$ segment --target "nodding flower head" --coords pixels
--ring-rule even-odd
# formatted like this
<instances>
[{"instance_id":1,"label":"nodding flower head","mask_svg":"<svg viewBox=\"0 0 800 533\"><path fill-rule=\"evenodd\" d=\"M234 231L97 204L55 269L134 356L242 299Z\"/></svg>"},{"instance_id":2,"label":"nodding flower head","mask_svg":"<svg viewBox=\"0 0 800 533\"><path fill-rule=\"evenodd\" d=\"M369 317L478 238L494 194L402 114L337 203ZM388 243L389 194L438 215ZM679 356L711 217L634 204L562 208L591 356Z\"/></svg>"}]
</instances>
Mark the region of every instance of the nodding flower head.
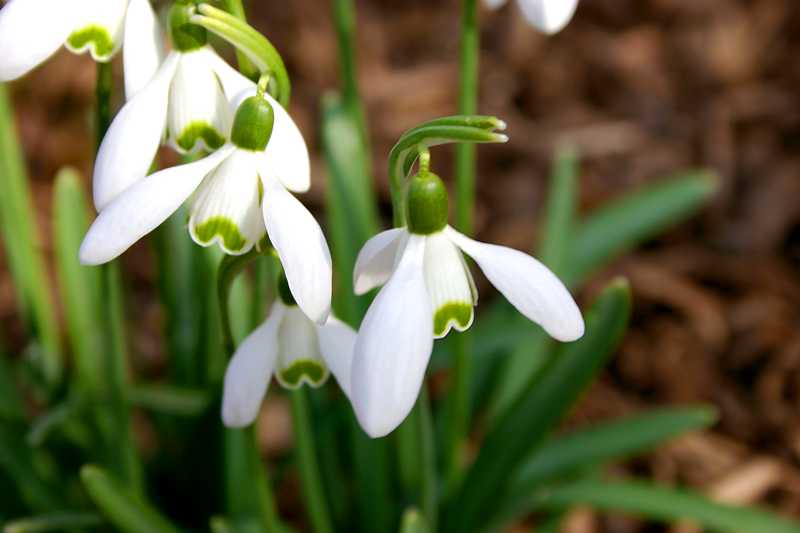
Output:
<instances>
[{"instance_id":1,"label":"nodding flower head","mask_svg":"<svg viewBox=\"0 0 800 533\"><path fill-rule=\"evenodd\" d=\"M518 0L518 4L524 16L529 23L540 31L549 34L553 34L562 30L569 22L573 16L577 8L578 0ZM506 0L485 0L486 5L493 9L499 8L506 3Z\"/></svg>"}]
</instances>

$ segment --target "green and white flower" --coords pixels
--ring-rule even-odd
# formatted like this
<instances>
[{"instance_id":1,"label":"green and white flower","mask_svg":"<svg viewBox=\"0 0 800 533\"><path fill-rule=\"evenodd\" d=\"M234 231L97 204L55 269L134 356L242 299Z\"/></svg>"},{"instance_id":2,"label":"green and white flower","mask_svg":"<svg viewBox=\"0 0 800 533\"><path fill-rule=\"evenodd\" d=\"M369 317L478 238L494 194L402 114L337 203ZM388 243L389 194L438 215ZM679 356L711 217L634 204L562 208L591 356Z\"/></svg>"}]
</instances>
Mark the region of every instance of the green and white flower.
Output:
<instances>
[{"instance_id":1,"label":"green and white flower","mask_svg":"<svg viewBox=\"0 0 800 533\"><path fill-rule=\"evenodd\" d=\"M80 249L80 261L85 264L95 265L111 261L167 219L192 195L189 228L192 239L204 246L217 244L228 254L239 255L250 251L267 233L284 266L290 287L300 307L316 322L325 322L330 310L332 276L330 252L321 229L312 215L289 191L305 192L310 186L310 167L308 151L301 133L286 111L269 94L245 96L236 114L230 141L212 154L198 161L160 171L132 185L103 208L89 230Z\"/></svg>"},{"instance_id":2,"label":"green and white flower","mask_svg":"<svg viewBox=\"0 0 800 533\"><path fill-rule=\"evenodd\" d=\"M346 396L350 394L350 372L356 333L352 328L334 317L330 317L324 325L314 323L299 309L288 292L281 289L281 296L274 304L266 321L246 338L236 351L227 368L224 381L222 416L224 424L229 427L243 427L251 424L255 419L273 374L282 386L289 389L296 389L305 384L315 388L321 387L332 372Z\"/></svg>"},{"instance_id":3,"label":"green and white flower","mask_svg":"<svg viewBox=\"0 0 800 533\"><path fill-rule=\"evenodd\" d=\"M94 59L101 62L108 62L124 43L124 61L126 94L131 97L149 82L163 58L163 36L152 8L148 0L10 0L0 12L0 81L8 81L21 77L51 56L63 45L76 54L89 52Z\"/></svg>"},{"instance_id":4,"label":"green and white flower","mask_svg":"<svg viewBox=\"0 0 800 533\"><path fill-rule=\"evenodd\" d=\"M355 292L362 294L384 283L362 322L355 348L352 373L352 402L361 425L371 437L382 437L393 431L405 418L413 407L422 385L435 338L442 338L453 328L462 332L471 326L478 295L462 252L473 258L491 283L526 317L543 327L549 335L560 341L574 341L583 335L584 323L579 309L566 287L549 269L529 255L510 248L478 242L463 235L447 225L447 194L439 177L427 172L410 179L407 195L408 227L388 230L368 241L359 254L354 273Z\"/></svg>"},{"instance_id":5,"label":"green and white flower","mask_svg":"<svg viewBox=\"0 0 800 533\"><path fill-rule=\"evenodd\" d=\"M569 22L572 18L577 8L578 0L518 0L518 4L526 20L533 26L544 33L553 34L562 30ZM506 4L507 0L485 0L485 4L492 9L496 9Z\"/></svg>"}]
</instances>

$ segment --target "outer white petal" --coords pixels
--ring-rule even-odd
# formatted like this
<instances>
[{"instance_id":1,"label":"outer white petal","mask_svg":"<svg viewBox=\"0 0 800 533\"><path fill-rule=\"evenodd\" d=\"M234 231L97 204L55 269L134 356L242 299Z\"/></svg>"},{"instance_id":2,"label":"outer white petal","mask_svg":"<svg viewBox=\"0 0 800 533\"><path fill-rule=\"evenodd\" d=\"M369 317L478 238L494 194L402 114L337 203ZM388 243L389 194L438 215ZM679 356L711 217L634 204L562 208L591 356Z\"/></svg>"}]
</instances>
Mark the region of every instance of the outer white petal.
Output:
<instances>
[{"instance_id":1,"label":"outer white petal","mask_svg":"<svg viewBox=\"0 0 800 533\"><path fill-rule=\"evenodd\" d=\"M207 60L218 77L225 93L230 102L234 103L243 99L243 93L247 92L251 94L255 94L256 84L244 76L238 71L233 68L226 62L212 49L204 49L204 52L207 56Z\"/></svg>"},{"instance_id":2,"label":"outer white petal","mask_svg":"<svg viewBox=\"0 0 800 533\"><path fill-rule=\"evenodd\" d=\"M166 122L169 89L179 58L178 53L172 53L167 58L152 81L123 107L112 123L100 147L95 165L93 183L94 202L97 210L102 210L123 191L146 176L159 146Z\"/></svg>"},{"instance_id":3,"label":"outer white petal","mask_svg":"<svg viewBox=\"0 0 800 533\"><path fill-rule=\"evenodd\" d=\"M4 7L0 8L0 82L12 80L24 75L57 51L63 44L74 28L79 14L76 10L74 3L61 0L10 0Z\"/></svg>"},{"instance_id":4,"label":"outer white petal","mask_svg":"<svg viewBox=\"0 0 800 533\"><path fill-rule=\"evenodd\" d=\"M79 255L82 264L95 265L107 262L117 257L138 240L153 230L177 210L199 185L205 176L216 168L231 152L234 148L229 146L197 162L166 169L138 182L118 197L112 203L102 210L88 231L80 248Z\"/></svg>"},{"instance_id":5,"label":"outer white petal","mask_svg":"<svg viewBox=\"0 0 800 533\"><path fill-rule=\"evenodd\" d=\"M287 189L296 192L306 192L310 187L310 159L308 149L302 134L286 110L273 98L268 94L264 94L273 108L275 116L273 132L268 145L264 153L265 164L281 181Z\"/></svg>"},{"instance_id":6,"label":"outer white petal","mask_svg":"<svg viewBox=\"0 0 800 533\"><path fill-rule=\"evenodd\" d=\"M422 271L425 237L411 235L395 272L377 296L364 318L355 345L351 380L352 394L351 399L360 424L372 438L386 436L403 421L413 407L423 382L433 345L432 313Z\"/></svg>"},{"instance_id":7,"label":"outer white petal","mask_svg":"<svg viewBox=\"0 0 800 533\"><path fill-rule=\"evenodd\" d=\"M269 383L276 361L278 350L278 330L284 316L285 308L282 304L276 303L266 321L249 335L241 344L230 361L225 372L222 411L223 423L229 427L243 427L251 424L256 418L262 401L267 391Z\"/></svg>"},{"instance_id":8,"label":"outer white petal","mask_svg":"<svg viewBox=\"0 0 800 533\"><path fill-rule=\"evenodd\" d=\"M228 254L239 255L246 253L264 236L265 230L259 202L259 178L255 162L256 154L242 150L236 150L212 172L208 175L200 186L192 203L189 225L190 233L194 241L202 246L210 246L216 243Z\"/></svg>"},{"instance_id":9,"label":"outer white petal","mask_svg":"<svg viewBox=\"0 0 800 533\"><path fill-rule=\"evenodd\" d=\"M501 7L507 3L507 0L484 0L484 4L490 9L497 9Z\"/></svg>"},{"instance_id":10,"label":"outer white petal","mask_svg":"<svg viewBox=\"0 0 800 533\"><path fill-rule=\"evenodd\" d=\"M279 351L276 378L283 387L290 389L300 388L304 383L316 388L324 384L329 376L329 370L320 352L315 325L297 306L287 306L286 314L279 330Z\"/></svg>"},{"instance_id":11,"label":"outer white petal","mask_svg":"<svg viewBox=\"0 0 800 533\"><path fill-rule=\"evenodd\" d=\"M168 138L171 146L182 153L189 153L204 149L214 150L220 147L229 138L233 115L230 104L208 58L211 54L206 47L188 52L180 53L181 58L170 91L168 118Z\"/></svg>"},{"instance_id":12,"label":"outer white petal","mask_svg":"<svg viewBox=\"0 0 800 533\"><path fill-rule=\"evenodd\" d=\"M121 46L128 0L82 0L69 2L79 13L79 17L72 33L67 39L65 43L68 49L75 53L82 53L89 51L94 60L105 62L109 61ZM97 32L102 32L101 36L97 36Z\"/></svg>"},{"instance_id":13,"label":"outer white petal","mask_svg":"<svg viewBox=\"0 0 800 533\"><path fill-rule=\"evenodd\" d=\"M358 255L354 269L353 276L354 292L358 295L364 294L372 289L385 283L389 278L398 258L398 251L404 247L408 236L407 228L395 228L380 233L372 238L363 246Z\"/></svg>"},{"instance_id":14,"label":"outer white petal","mask_svg":"<svg viewBox=\"0 0 800 533\"><path fill-rule=\"evenodd\" d=\"M578 0L518 0L522 12L526 19L535 27L541 31L550 34L556 33L562 29L568 24L575 12L578 4Z\"/></svg>"},{"instance_id":15,"label":"outer white petal","mask_svg":"<svg viewBox=\"0 0 800 533\"><path fill-rule=\"evenodd\" d=\"M345 394L350 398L351 388L351 376L353 355L357 334L355 330L347 324L332 316L324 326L316 325L320 351L328 367L333 374Z\"/></svg>"},{"instance_id":16,"label":"outer white petal","mask_svg":"<svg viewBox=\"0 0 800 533\"><path fill-rule=\"evenodd\" d=\"M320 226L308 210L295 198L291 195L274 176L261 174L265 190L262 205L264 220L269 237L281 260L291 292L299 306L309 318L318 323L325 323L330 312L332 289L332 271L330 251Z\"/></svg>"},{"instance_id":17,"label":"outer white petal","mask_svg":"<svg viewBox=\"0 0 800 533\"><path fill-rule=\"evenodd\" d=\"M548 334L558 340L567 342L579 339L584 334L584 323L579 309L569 292L563 284L549 269L529 255L510 248L474 241L448 227L445 231L455 244L474 259L492 284L525 316L543 327Z\"/></svg>"},{"instance_id":18,"label":"outer white petal","mask_svg":"<svg viewBox=\"0 0 800 533\"><path fill-rule=\"evenodd\" d=\"M439 338L445 337L452 327L463 332L471 326L474 316L473 307L474 303L469 271L466 268L460 252L445 233L436 233L428 236L425 249L424 266L425 279L433 313L434 337Z\"/></svg>"},{"instance_id":19,"label":"outer white petal","mask_svg":"<svg viewBox=\"0 0 800 533\"><path fill-rule=\"evenodd\" d=\"M156 73L164 57L164 36L156 16L148 0L130 0L125 21L123 56L126 99L129 100L147 85Z\"/></svg>"}]
</instances>

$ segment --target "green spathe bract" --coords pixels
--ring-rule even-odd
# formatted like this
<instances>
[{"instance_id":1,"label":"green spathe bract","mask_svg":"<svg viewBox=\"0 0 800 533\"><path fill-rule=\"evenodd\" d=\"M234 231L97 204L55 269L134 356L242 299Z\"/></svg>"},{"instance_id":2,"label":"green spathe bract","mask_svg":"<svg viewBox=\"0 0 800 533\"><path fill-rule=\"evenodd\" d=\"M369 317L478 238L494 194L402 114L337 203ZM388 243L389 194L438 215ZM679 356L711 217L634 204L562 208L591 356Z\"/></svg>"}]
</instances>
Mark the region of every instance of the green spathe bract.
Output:
<instances>
[{"instance_id":1,"label":"green spathe bract","mask_svg":"<svg viewBox=\"0 0 800 533\"><path fill-rule=\"evenodd\" d=\"M451 325L460 331L464 331L471 325L473 317L473 307L470 303L460 302L449 302L435 311L434 318L434 335L440 337L444 335Z\"/></svg>"},{"instance_id":2,"label":"green spathe bract","mask_svg":"<svg viewBox=\"0 0 800 533\"><path fill-rule=\"evenodd\" d=\"M225 142L225 137L210 124L204 121L195 121L188 124L179 135L176 140L176 144L188 152L192 151L200 140L204 142L206 147L210 150L216 150L222 146Z\"/></svg>"},{"instance_id":3,"label":"green spathe bract","mask_svg":"<svg viewBox=\"0 0 800 533\"><path fill-rule=\"evenodd\" d=\"M206 29L190 22L191 16L195 14L196 10L195 6L189 3L175 2L170 10L168 22L170 38L175 49L181 52L188 52L206 46L208 37Z\"/></svg>"},{"instance_id":4,"label":"green spathe bract","mask_svg":"<svg viewBox=\"0 0 800 533\"><path fill-rule=\"evenodd\" d=\"M259 152L265 150L271 137L274 125L274 110L268 101L261 95L255 95L244 100L237 110L231 134L231 140L234 145L242 149Z\"/></svg>"},{"instance_id":5,"label":"green spathe bract","mask_svg":"<svg viewBox=\"0 0 800 533\"><path fill-rule=\"evenodd\" d=\"M301 386L304 382L314 387L319 387L325 382L328 376L328 369L318 361L307 359L295 360L289 367L280 371L278 376L282 385L288 388L295 389Z\"/></svg>"},{"instance_id":6,"label":"green spathe bract","mask_svg":"<svg viewBox=\"0 0 800 533\"><path fill-rule=\"evenodd\" d=\"M436 175L428 171L423 171L410 179L406 194L407 223L410 232L423 235L429 235L441 231L446 227L448 218L448 196L447 191L441 179Z\"/></svg>"},{"instance_id":7,"label":"green spathe bract","mask_svg":"<svg viewBox=\"0 0 800 533\"><path fill-rule=\"evenodd\" d=\"M109 60L114 51L114 43L112 38L107 29L98 25L90 25L71 33L66 42L68 48L77 53L81 53L90 48L93 58L100 60Z\"/></svg>"},{"instance_id":8,"label":"green spathe bract","mask_svg":"<svg viewBox=\"0 0 800 533\"><path fill-rule=\"evenodd\" d=\"M247 243L246 238L240 232L238 227L233 221L226 217L220 216L215 216L195 226L193 233L198 241L204 245L211 245L216 238L221 239L224 247L227 251L234 253L242 251Z\"/></svg>"}]
</instances>

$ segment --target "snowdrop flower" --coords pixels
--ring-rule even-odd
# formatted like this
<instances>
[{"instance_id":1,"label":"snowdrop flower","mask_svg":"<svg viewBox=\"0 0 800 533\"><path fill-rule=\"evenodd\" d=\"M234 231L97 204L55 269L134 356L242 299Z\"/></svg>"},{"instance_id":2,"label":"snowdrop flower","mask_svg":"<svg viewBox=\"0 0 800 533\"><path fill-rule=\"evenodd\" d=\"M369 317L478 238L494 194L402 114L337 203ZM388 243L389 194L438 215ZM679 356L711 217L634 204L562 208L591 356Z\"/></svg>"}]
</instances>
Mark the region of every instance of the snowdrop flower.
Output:
<instances>
[{"instance_id":1,"label":"snowdrop flower","mask_svg":"<svg viewBox=\"0 0 800 533\"><path fill-rule=\"evenodd\" d=\"M273 306L266 321L244 340L229 363L225 374L222 411L223 423L229 427L243 427L251 424L255 419L273 373L281 386L290 389L297 389L305 383L314 388L320 387L332 372L345 394L350 395L350 369L356 334L353 328L331 316L324 325L314 324L297 306L283 279L279 287L279 297Z\"/></svg>"},{"instance_id":2,"label":"snowdrop flower","mask_svg":"<svg viewBox=\"0 0 800 533\"><path fill-rule=\"evenodd\" d=\"M170 34L174 50L168 55L150 82L124 106L114 120L99 149L94 171L93 184L94 203L98 211L103 209L120 193L146 176L162 140L181 153L192 153L204 150L211 151L221 148L228 140L233 119L232 102L245 90L254 88L255 84L241 75L221 59L207 44L207 33L205 29L189 22L194 6L178 2L173 5L169 18Z\"/></svg>"},{"instance_id":3,"label":"snowdrop flower","mask_svg":"<svg viewBox=\"0 0 800 533\"><path fill-rule=\"evenodd\" d=\"M228 254L245 254L259 242L266 232L284 267L290 288L301 309L316 322L324 323L330 311L332 276L330 251L320 227L309 211L288 191L305 192L310 186L310 168L308 150L300 132L283 107L266 93L245 97L236 113L230 141L214 153L199 161L163 170L139 181L123 192L102 210L88 231L80 249L80 259L83 264L96 265L111 261L167 219L194 193L190 211L189 230L192 238L203 247L217 244Z\"/></svg>"},{"instance_id":4,"label":"snowdrop flower","mask_svg":"<svg viewBox=\"0 0 800 533\"><path fill-rule=\"evenodd\" d=\"M149 0L10 0L0 12L0 83L21 77L51 56L63 45L76 54L87 52L97 61L108 62L124 43L124 62L126 93L130 97L150 81L163 56L163 37Z\"/></svg>"},{"instance_id":5,"label":"snowdrop flower","mask_svg":"<svg viewBox=\"0 0 800 533\"><path fill-rule=\"evenodd\" d=\"M453 328L462 332L471 326L477 299L476 288L461 252L473 258L489 280L523 315L542 326L549 335L561 341L573 341L583 336L584 324L580 311L567 289L546 267L527 254L505 247L477 242L459 233L447 225L448 202L446 190L440 179L424 169L410 181L406 195L408 227L388 230L368 241L359 254L354 273L354 289L359 295L385 283L365 316L356 342L351 376L353 405L361 425L371 437L382 437L393 431L409 413L420 391L435 338L442 338Z\"/></svg>"},{"instance_id":6,"label":"snowdrop flower","mask_svg":"<svg viewBox=\"0 0 800 533\"><path fill-rule=\"evenodd\" d=\"M553 34L559 32L569 23L575 12L578 4L578 0L518 0L519 6L524 16L532 26L547 34ZM486 5L493 10L505 5L507 0L485 0Z\"/></svg>"}]
</instances>

